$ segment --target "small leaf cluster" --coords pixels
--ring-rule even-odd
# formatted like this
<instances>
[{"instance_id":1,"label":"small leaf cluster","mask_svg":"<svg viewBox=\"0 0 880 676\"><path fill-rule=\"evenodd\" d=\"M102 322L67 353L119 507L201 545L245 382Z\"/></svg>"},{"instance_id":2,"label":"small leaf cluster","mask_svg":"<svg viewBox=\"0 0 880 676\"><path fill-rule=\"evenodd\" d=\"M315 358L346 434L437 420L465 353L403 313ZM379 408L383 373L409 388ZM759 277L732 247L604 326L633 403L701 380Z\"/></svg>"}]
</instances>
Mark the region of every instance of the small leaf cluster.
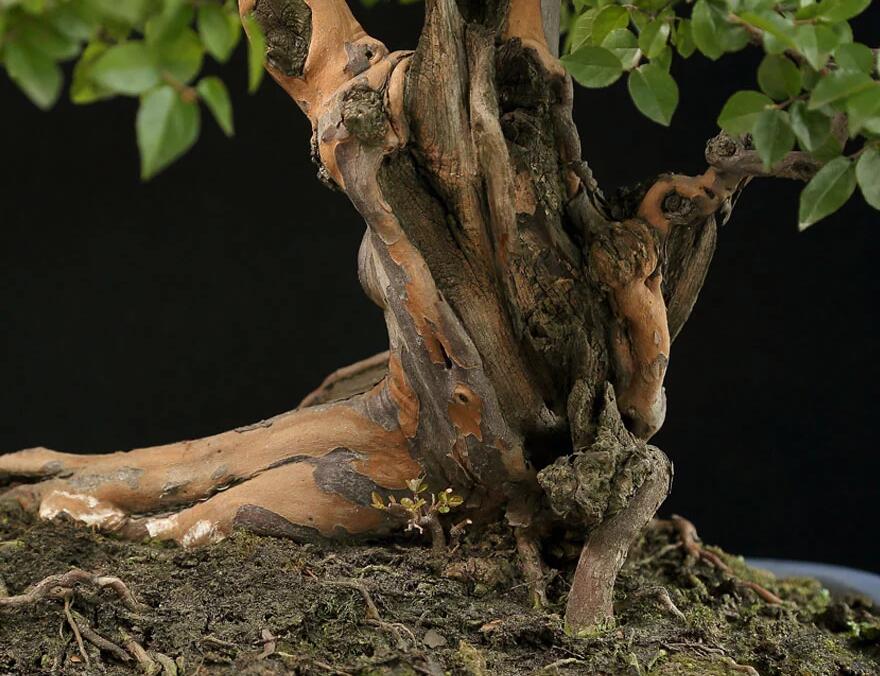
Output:
<instances>
[{"instance_id":1,"label":"small leaf cluster","mask_svg":"<svg viewBox=\"0 0 880 676\"><path fill-rule=\"evenodd\" d=\"M850 21L867 9L871 0L634 0L625 3L612 0L572 0L564 4L565 54L561 61L579 83L587 87L606 87L626 73L628 89L635 106L648 118L668 126L679 102L679 90L669 70L675 57L689 59L696 51L713 60L753 45L766 52L756 74L757 89L734 92L718 116L718 125L732 135L748 136L768 171L797 148L824 165L801 194L799 222L803 229L834 212L849 199L858 184L867 203L880 210L880 91L878 49L854 41Z\"/></svg>"},{"instance_id":2,"label":"small leaf cluster","mask_svg":"<svg viewBox=\"0 0 880 676\"><path fill-rule=\"evenodd\" d=\"M221 63L226 62L241 39L241 22L235 0L0 0L0 61L10 77L38 108L49 109L57 102L64 86L64 63L73 62L69 94L73 103L88 104L114 97L136 97L140 102L135 124L143 179L148 179L177 159L195 143L200 132L202 102L227 136L234 133L232 106L224 81L214 76L200 77L206 55ZM255 38L250 51L250 89L255 90L260 81L265 50L259 27L252 20L247 31Z\"/></svg>"},{"instance_id":3,"label":"small leaf cluster","mask_svg":"<svg viewBox=\"0 0 880 676\"><path fill-rule=\"evenodd\" d=\"M375 490L371 495L371 506L377 509L391 512L393 515L407 519L407 530L417 529L422 533L424 522L438 514L447 514L453 509L462 505L464 501L462 497L455 494L452 488L448 488L437 494L432 493L427 497L428 486L422 477L406 481L408 489L412 492L412 497L403 497L398 501L393 495L389 495L387 502Z\"/></svg>"}]
</instances>

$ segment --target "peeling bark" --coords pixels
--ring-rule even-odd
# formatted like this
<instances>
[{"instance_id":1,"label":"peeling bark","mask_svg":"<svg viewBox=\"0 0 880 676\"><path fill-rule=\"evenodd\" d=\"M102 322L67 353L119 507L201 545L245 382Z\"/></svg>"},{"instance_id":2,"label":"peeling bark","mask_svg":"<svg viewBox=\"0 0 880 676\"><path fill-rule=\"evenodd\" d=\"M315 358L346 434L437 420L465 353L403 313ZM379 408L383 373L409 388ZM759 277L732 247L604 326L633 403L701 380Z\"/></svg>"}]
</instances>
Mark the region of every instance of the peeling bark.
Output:
<instances>
[{"instance_id":1,"label":"peeling bark","mask_svg":"<svg viewBox=\"0 0 880 676\"><path fill-rule=\"evenodd\" d=\"M131 538L173 539L186 547L216 541L238 527L291 538L378 536L399 524L370 505L370 494L405 492L406 482L422 475L435 492L450 487L465 498L461 515L479 523L503 517L514 528L536 602L544 603L541 539L558 520L583 531L587 540L569 601L566 620L574 632L611 616L614 580L631 543L667 495L672 471L664 454L647 444L665 416L664 378L673 342L696 300L716 243L716 218L726 219L737 193L756 171L753 153L736 140L714 140L706 154L711 166L702 176L663 175L613 200L605 200L584 160L571 113L573 84L556 59L559 3L546 0L426 0L424 26L416 52L392 51L364 32L342 0L240 0L241 14L252 12L267 36L267 70L309 117L320 177L345 193L367 223L358 259L358 274L367 296L384 312L390 350L334 372L291 413L204 439L121 453L83 457L36 448L0 457L0 474L35 479L3 494L48 519L61 515ZM773 171L783 176L807 172L797 158L787 158ZM438 521L434 541L445 539Z\"/></svg>"}]
</instances>

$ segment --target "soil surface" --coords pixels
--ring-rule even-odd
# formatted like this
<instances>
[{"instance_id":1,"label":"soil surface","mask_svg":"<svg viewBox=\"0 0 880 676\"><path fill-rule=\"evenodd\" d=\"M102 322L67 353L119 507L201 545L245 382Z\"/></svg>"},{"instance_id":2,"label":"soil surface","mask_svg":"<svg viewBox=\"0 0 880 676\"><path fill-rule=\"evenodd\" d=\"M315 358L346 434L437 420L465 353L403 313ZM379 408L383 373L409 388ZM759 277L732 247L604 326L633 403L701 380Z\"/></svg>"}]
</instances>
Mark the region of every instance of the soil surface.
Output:
<instances>
[{"instance_id":1,"label":"soil surface","mask_svg":"<svg viewBox=\"0 0 880 676\"><path fill-rule=\"evenodd\" d=\"M791 675L880 674L880 621L866 599L832 600L817 581L777 580L712 547L732 569L725 573L704 560L688 560L673 528L662 524L650 530L630 556L618 584L617 622L578 639L564 634L561 616L569 572L557 574L550 584L551 599L560 605L544 610L532 610L517 566L513 541L502 531L471 533L456 551L437 562L418 535L378 546L315 545L240 534L210 547L191 551L151 544L127 544L66 523L40 523L9 510L0 513L0 594L17 595L45 577L74 567L122 578L148 610L139 614L124 608L111 591L78 587L71 603L75 621L119 646L134 638L150 655L157 673L198 674L614 674L731 674ZM145 671L135 660L125 661L84 641L87 663L66 620L62 601L45 600L23 608L0 610L0 674L131 674ZM785 600L782 606L766 602L745 583L756 581ZM560 548L547 553L568 570L574 565Z\"/></svg>"}]
</instances>

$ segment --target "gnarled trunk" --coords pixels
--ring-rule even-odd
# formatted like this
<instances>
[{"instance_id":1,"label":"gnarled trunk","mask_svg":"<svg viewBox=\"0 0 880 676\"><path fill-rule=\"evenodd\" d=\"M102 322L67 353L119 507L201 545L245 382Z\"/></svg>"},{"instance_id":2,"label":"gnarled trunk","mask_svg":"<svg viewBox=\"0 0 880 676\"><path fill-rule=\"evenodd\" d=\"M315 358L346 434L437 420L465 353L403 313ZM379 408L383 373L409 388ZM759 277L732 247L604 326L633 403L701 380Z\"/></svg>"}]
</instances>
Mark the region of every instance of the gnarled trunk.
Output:
<instances>
[{"instance_id":1,"label":"gnarled trunk","mask_svg":"<svg viewBox=\"0 0 880 676\"><path fill-rule=\"evenodd\" d=\"M737 142L720 153L728 164L696 178L666 174L608 204L581 158L580 142L571 117L572 87L544 33L555 35L559 3L536 0L427 0L424 28L416 52L392 52L361 29L342 0L241 0L242 13L252 12L266 34L269 72L312 120L314 157L322 180L345 193L367 222L357 270L366 293L385 313L390 351L335 372L293 412L215 437L138 451L86 457L34 448L0 458L0 473L40 478L6 493L47 518L60 514L132 537L172 538L187 546L218 540L237 526L289 537L378 535L399 525L392 514L371 508L371 494L405 495L406 481L422 475L435 491L450 487L465 498L461 513L481 522L502 517L514 528L538 600L542 599L539 539L561 519L589 533L566 616L575 632L610 615L613 581L630 545L668 493L672 468L663 453L646 444L665 416L664 378L672 340L690 313L715 246L715 212L726 211L745 174L732 159L745 151Z\"/></svg>"}]
</instances>

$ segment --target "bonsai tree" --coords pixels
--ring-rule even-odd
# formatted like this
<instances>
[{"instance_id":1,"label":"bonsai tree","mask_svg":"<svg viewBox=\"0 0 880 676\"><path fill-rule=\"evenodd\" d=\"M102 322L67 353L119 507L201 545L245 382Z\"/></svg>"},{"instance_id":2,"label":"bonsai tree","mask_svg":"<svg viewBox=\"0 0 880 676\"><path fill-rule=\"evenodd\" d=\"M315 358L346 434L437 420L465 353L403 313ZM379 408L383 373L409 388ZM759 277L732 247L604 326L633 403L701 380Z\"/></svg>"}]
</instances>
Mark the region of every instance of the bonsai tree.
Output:
<instances>
[{"instance_id":1,"label":"bonsai tree","mask_svg":"<svg viewBox=\"0 0 880 676\"><path fill-rule=\"evenodd\" d=\"M442 552L449 518L457 534L467 519L478 525L503 520L512 530L534 603L545 604L542 544L564 531L580 533L584 543L566 608L566 626L575 634L611 618L614 581L631 545L669 494L673 466L650 441L665 418L664 378L674 341L697 299L716 244L718 227L728 219L739 194L755 176L805 180L798 220L804 229L841 207L859 186L866 201L880 209L880 88L877 50L854 41L849 23L871 0L634 0L628 3L594 0L426 0L424 26L415 51L393 51L363 31L344 0L242 0L239 4L178 0L11 0L0 5L0 47L6 71L36 104L47 109L59 96L64 75L58 63L78 56L69 93L80 104L118 95L140 97L136 128L145 180L179 157L198 138L202 102L228 134L234 129L228 94L220 79L200 76L204 54L227 60L244 28L250 39L250 85L258 85L263 66L312 121L312 153L321 182L346 195L367 222L357 269L364 291L385 313L389 350L334 372L292 412L209 438L89 457L36 447L0 457L0 474L26 480L3 495L48 520L60 515L126 538L175 540L186 548L216 542L237 528L297 539L378 537L406 526L426 530ZM722 131L706 145L706 171L697 177L667 173L614 193L603 194L584 159L571 115L573 79L585 87L605 87L625 76L633 102L648 118L668 126L679 99L669 64L698 50L711 59L751 47L765 50L756 90L735 92L717 117ZM675 521L690 554L701 556L692 525Z\"/></svg>"}]
</instances>

